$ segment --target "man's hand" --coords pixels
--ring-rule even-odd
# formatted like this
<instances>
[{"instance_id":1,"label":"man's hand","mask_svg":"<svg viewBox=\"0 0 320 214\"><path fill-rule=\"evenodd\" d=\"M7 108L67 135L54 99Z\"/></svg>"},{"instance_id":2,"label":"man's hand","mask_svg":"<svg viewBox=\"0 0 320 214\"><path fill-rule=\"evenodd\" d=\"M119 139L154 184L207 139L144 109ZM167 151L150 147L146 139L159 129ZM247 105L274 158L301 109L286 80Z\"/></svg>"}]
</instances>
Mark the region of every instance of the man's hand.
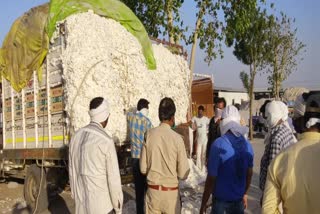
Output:
<instances>
[{"instance_id":1,"label":"man's hand","mask_svg":"<svg viewBox=\"0 0 320 214\"><path fill-rule=\"evenodd\" d=\"M248 204L247 200L247 196L246 193L243 197L244 210L245 209L247 209Z\"/></svg>"}]
</instances>

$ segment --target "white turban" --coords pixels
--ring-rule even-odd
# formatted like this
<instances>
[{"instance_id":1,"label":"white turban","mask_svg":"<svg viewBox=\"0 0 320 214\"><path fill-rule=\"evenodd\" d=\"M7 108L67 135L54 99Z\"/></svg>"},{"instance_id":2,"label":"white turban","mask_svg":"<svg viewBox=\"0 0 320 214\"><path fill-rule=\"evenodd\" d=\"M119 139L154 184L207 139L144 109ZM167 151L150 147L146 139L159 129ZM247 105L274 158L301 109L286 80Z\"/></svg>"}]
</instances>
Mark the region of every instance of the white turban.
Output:
<instances>
[{"instance_id":1,"label":"white turban","mask_svg":"<svg viewBox=\"0 0 320 214\"><path fill-rule=\"evenodd\" d=\"M95 109L91 109L89 112L90 118L92 122L95 122L100 123L106 121L110 114L110 110L108 101L105 98L102 103Z\"/></svg>"},{"instance_id":2,"label":"white turban","mask_svg":"<svg viewBox=\"0 0 320 214\"><path fill-rule=\"evenodd\" d=\"M223 119L220 124L220 127L221 135L223 135L229 131L229 130L235 135L239 137L241 135L243 136L247 134L248 133L248 129L246 126L242 126L240 125L240 121L241 117L236 107L232 105L229 105L223 110L222 115L222 119Z\"/></svg>"},{"instance_id":3,"label":"white turban","mask_svg":"<svg viewBox=\"0 0 320 214\"><path fill-rule=\"evenodd\" d=\"M320 119L318 118L310 118L306 124L306 127L309 128L317 124L318 123L320 123Z\"/></svg>"},{"instance_id":4,"label":"white turban","mask_svg":"<svg viewBox=\"0 0 320 214\"><path fill-rule=\"evenodd\" d=\"M268 103L266 107L266 113L268 126L271 128L275 127L281 119L284 123L288 118L288 109L286 105L283 102L279 101L273 101L269 103Z\"/></svg>"},{"instance_id":5,"label":"white turban","mask_svg":"<svg viewBox=\"0 0 320 214\"><path fill-rule=\"evenodd\" d=\"M294 105L294 118L296 118L303 117L306 109L306 104L304 99L302 95L299 95L296 99Z\"/></svg>"},{"instance_id":6,"label":"white turban","mask_svg":"<svg viewBox=\"0 0 320 214\"><path fill-rule=\"evenodd\" d=\"M311 95L310 95L307 100L306 105L306 112L310 113L314 113L319 115L320 113L320 93L315 94ZM317 124L318 123L320 123L320 118L317 116L316 116L309 118L309 119L306 124L306 127L309 128ZM311 104L312 102L314 107L311 106Z\"/></svg>"},{"instance_id":7,"label":"white turban","mask_svg":"<svg viewBox=\"0 0 320 214\"><path fill-rule=\"evenodd\" d=\"M288 113L289 115L288 106L283 102L279 101L278 100L279 104L281 110L282 118L281 117L282 121L287 121L288 119Z\"/></svg>"}]
</instances>

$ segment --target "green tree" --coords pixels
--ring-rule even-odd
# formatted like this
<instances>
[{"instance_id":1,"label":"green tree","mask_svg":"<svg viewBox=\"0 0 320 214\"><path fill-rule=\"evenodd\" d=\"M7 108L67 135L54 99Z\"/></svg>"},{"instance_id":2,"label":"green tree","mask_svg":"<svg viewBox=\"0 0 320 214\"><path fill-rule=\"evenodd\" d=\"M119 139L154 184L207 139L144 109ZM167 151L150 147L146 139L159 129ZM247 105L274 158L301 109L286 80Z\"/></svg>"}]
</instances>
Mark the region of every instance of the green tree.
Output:
<instances>
[{"instance_id":1,"label":"green tree","mask_svg":"<svg viewBox=\"0 0 320 214\"><path fill-rule=\"evenodd\" d=\"M183 23L181 19L179 10L183 4L184 0L120 0L123 2L134 12L144 25L146 29L150 36L157 38L161 35L168 36L168 40L173 44L179 43L179 40L184 36L185 28L183 28Z\"/></svg>"},{"instance_id":2,"label":"green tree","mask_svg":"<svg viewBox=\"0 0 320 214\"><path fill-rule=\"evenodd\" d=\"M257 6L257 1L264 1L262 0L248 0L244 1L234 0L194 0L196 4L196 9L195 13L196 17L195 27L191 30L185 26L183 20L181 20L180 13L181 7L185 0L121 0L131 8L142 22L151 36L156 37L163 35L168 35L169 41L172 43L179 44L180 40L185 40L187 45L192 45L190 56L190 69L193 73L196 55L196 50L199 44L200 49L204 50L206 54L205 61L209 64L219 55L223 54L222 49L222 45L225 35L229 40L234 38L234 33L231 31L226 31L226 29L233 29L225 25L230 23L240 32L244 32L249 25L250 19L245 11L249 11ZM223 13L223 16L218 16L218 13Z\"/></svg>"},{"instance_id":3,"label":"green tree","mask_svg":"<svg viewBox=\"0 0 320 214\"><path fill-rule=\"evenodd\" d=\"M187 45L192 45L190 57L190 63L191 77L193 76L196 54L196 50L198 46L198 39L200 49L204 50L206 54L205 61L209 64L220 54L223 58L222 45L224 40L229 47L236 41L237 50L242 45L249 41L244 38L251 36L249 32L253 29L258 31L260 29L254 29L257 24L253 27L252 22L256 22L257 14L257 8L258 2L264 2L264 0L247 0L243 1L235 0L194 0L197 6L195 28L189 32L180 17L179 10L184 1L182 0L121 0L125 3L134 11L144 24L147 30L151 36L157 37L161 34L165 35L169 35L169 41L178 44L180 39L184 39ZM257 60L258 56L255 51L252 57L256 60L252 63L250 62L251 71L250 78L254 79L258 64ZM218 13L223 13L222 18L219 19ZM191 90L192 77L189 84ZM190 34L188 38L186 36ZM254 86L252 81L252 87Z\"/></svg>"},{"instance_id":4,"label":"green tree","mask_svg":"<svg viewBox=\"0 0 320 214\"><path fill-rule=\"evenodd\" d=\"M296 21L288 17L282 12L280 18L272 16L269 27L268 44L267 44L270 50L268 60L268 67L267 71L269 72L268 80L275 98L278 100L280 99L280 91L282 86L282 82L288 78L291 73L297 69L298 62L303 59L299 57L300 53L304 50L305 46L302 42L297 39L297 29L292 29L292 25Z\"/></svg>"},{"instance_id":5,"label":"green tree","mask_svg":"<svg viewBox=\"0 0 320 214\"><path fill-rule=\"evenodd\" d=\"M227 38L227 45L230 46L234 45L234 54L238 60L247 65L249 65L248 86L249 90L250 106L250 118L249 122L250 130L250 139L254 138L253 137L253 126L252 121L253 111L254 91L255 79L257 72L262 70L264 68L268 54L268 48L266 47L267 41L267 31L269 24L270 20L266 13L266 10L263 10L259 7L254 7L247 11L246 12L251 15L248 16L249 20L245 21L250 25L247 26L245 31L241 29L237 30L236 23L233 16L231 16L229 21L232 23L228 26L234 28L227 29L233 36Z\"/></svg>"},{"instance_id":6,"label":"green tree","mask_svg":"<svg viewBox=\"0 0 320 214\"><path fill-rule=\"evenodd\" d=\"M248 73L244 72L246 71L241 71L239 76L244 88L249 95L250 86L249 81L249 77Z\"/></svg>"},{"instance_id":7,"label":"green tree","mask_svg":"<svg viewBox=\"0 0 320 214\"><path fill-rule=\"evenodd\" d=\"M195 27L190 36L187 42L187 45L192 45L190 56L190 64L189 66L192 73L194 70L196 54L196 50L198 46L198 40L200 40L199 45L200 49L204 49L207 55L205 61L209 64L217 55L215 50L214 52L216 40L221 41L223 37L219 33L219 29L222 24L223 23L218 20L217 13L219 9L219 4L209 0L194 0L197 4L197 10ZM219 50L221 54L221 44Z\"/></svg>"}]
</instances>

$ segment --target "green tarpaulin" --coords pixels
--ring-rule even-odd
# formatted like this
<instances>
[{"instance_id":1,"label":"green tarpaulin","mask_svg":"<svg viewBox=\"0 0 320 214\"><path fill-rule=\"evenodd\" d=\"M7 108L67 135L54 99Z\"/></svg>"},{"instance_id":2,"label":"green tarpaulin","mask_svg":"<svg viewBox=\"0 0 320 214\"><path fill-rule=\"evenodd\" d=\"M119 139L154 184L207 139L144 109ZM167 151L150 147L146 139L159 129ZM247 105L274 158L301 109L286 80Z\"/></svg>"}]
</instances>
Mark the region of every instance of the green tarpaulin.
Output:
<instances>
[{"instance_id":1,"label":"green tarpaulin","mask_svg":"<svg viewBox=\"0 0 320 214\"><path fill-rule=\"evenodd\" d=\"M63 20L73 14L84 12L90 10L94 11L98 15L116 20L132 34L136 37L142 46L142 50L146 60L147 66L150 70L156 69L156 63L154 57L150 40L144 27L140 21L128 7L118 0L51 0L49 4L45 4L32 9L16 20L4 41L0 53L0 72L11 84L16 91L19 91L26 86L32 75L33 71L38 71L38 77L41 81L41 66L48 51L49 44L49 40L52 36L56 28L56 23Z\"/></svg>"}]
</instances>

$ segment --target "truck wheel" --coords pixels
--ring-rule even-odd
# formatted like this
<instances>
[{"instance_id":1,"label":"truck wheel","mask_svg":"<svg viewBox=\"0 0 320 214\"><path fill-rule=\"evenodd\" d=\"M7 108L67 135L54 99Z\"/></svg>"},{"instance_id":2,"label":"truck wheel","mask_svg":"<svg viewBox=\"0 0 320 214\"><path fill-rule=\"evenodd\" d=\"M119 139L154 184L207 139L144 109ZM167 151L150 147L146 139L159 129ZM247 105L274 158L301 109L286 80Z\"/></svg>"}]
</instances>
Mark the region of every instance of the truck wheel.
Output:
<instances>
[{"instance_id":1,"label":"truck wheel","mask_svg":"<svg viewBox=\"0 0 320 214\"><path fill-rule=\"evenodd\" d=\"M47 192L46 172L43 172L43 177L41 187L41 189L39 190L41 178L41 168L35 165L31 165L28 169L24 184L24 197L29 207L34 211L36 207L37 198L40 190L39 200L38 198L37 212L35 213L40 213L40 212L45 210L48 208L49 202Z\"/></svg>"}]
</instances>

